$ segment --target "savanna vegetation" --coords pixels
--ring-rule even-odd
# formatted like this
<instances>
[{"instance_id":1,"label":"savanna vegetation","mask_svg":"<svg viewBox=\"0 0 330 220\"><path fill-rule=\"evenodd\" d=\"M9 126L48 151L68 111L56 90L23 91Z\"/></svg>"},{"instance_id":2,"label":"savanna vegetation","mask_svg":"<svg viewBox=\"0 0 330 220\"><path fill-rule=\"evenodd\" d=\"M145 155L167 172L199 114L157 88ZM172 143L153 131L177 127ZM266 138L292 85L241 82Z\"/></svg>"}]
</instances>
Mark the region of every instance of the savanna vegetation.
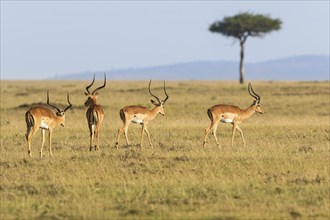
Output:
<instances>
[{"instance_id":1,"label":"savanna vegetation","mask_svg":"<svg viewBox=\"0 0 330 220\"><path fill-rule=\"evenodd\" d=\"M1 132L0 177L0 219L166 219L329 219L330 206L329 169L329 82L253 82L253 88L261 97L261 104L265 112L263 115L256 114L241 124L247 144L245 148L237 131L234 146L231 148L231 125L219 124L218 137L221 144L220 150L211 136L209 144L203 148L204 129L210 124L206 111L210 106L221 103L234 104L246 109L254 99L248 94L246 85L239 85L235 82L212 81L167 81L167 91L170 97L166 104L165 117L160 115L148 125L154 149L149 148L146 137L144 149L139 148L141 125L131 125L128 134L133 146L126 146L122 136L118 151L115 147L116 132L122 123L119 116L119 109L126 105L137 104L151 106L147 81L108 81L107 87L100 91L98 102L104 107L106 113L101 132L100 151L89 151L89 135L85 114L85 86L91 82L83 81L1 81ZM46 103L46 92L49 88L51 103L66 107L66 92L70 92L70 99L73 107L66 112L66 128L55 128L53 136L53 157L49 157L46 144L43 158L39 157L41 134L37 133L32 142L32 158L28 157L25 135L26 129L24 114L33 104ZM153 94L163 97L162 82L153 81Z\"/></svg>"}]
</instances>

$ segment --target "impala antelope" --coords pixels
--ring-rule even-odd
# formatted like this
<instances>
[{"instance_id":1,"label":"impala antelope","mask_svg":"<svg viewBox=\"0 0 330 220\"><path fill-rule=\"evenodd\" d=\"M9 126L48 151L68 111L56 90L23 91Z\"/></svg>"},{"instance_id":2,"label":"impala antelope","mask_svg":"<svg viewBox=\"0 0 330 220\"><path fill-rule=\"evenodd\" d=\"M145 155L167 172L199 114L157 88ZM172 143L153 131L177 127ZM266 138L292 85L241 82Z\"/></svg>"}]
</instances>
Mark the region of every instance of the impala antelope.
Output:
<instances>
[{"instance_id":1,"label":"impala antelope","mask_svg":"<svg viewBox=\"0 0 330 220\"><path fill-rule=\"evenodd\" d=\"M247 119L252 116L256 112L263 114L263 110L261 109L260 100L261 100L259 95L255 93L252 87L251 82L248 85L248 91L251 96L255 99L251 105L247 109L243 110L236 106L224 104L215 105L207 110L207 113L210 120L211 121L210 126L205 129L205 135L203 144L203 148L208 140L208 135L211 130L215 140L218 146L220 146L216 136L217 127L219 122L225 123L233 125L232 134L231 144L233 148L233 145L236 128L240 133L245 147L246 144L243 133L239 126L239 124L243 122L243 120Z\"/></svg>"},{"instance_id":2,"label":"impala antelope","mask_svg":"<svg viewBox=\"0 0 330 220\"><path fill-rule=\"evenodd\" d=\"M39 128L41 128L42 136L42 143L40 151L40 157L43 157L43 148L45 141L45 131L48 130L49 132L49 155L53 157L52 150L52 131L56 126L60 125L64 127L65 123L65 113L72 105L69 100L69 95L67 92L67 101L69 105L63 110L61 110L56 106L49 103L49 93L47 90L47 104L57 110L55 114L49 109L45 107L40 106L31 108L26 112L25 116L26 126L27 126L26 139L28 143L28 154L31 158L32 155L31 150L31 142L33 137Z\"/></svg>"},{"instance_id":3,"label":"impala antelope","mask_svg":"<svg viewBox=\"0 0 330 220\"><path fill-rule=\"evenodd\" d=\"M157 101L155 101L151 99L151 103L154 105L154 109L147 109L149 108L134 105L125 107L120 110L120 115L121 119L123 122L123 126L118 130L116 143L116 147L118 150L118 146L121 134L124 132L124 133L126 140L127 145L129 145L129 142L127 134L128 128L131 123L135 123L143 125L142 126L142 130L141 135L140 146L142 149L143 145L143 135L144 131L147 134L150 146L153 147L151 141L149 132L147 128L148 123L154 119L155 119L158 114L165 115L164 108L165 103L168 99L169 97L166 91L165 82L164 80L164 92L166 96L165 100L161 100L151 92L150 87L151 83L150 79L149 86L149 91L150 95L154 97Z\"/></svg>"}]
</instances>

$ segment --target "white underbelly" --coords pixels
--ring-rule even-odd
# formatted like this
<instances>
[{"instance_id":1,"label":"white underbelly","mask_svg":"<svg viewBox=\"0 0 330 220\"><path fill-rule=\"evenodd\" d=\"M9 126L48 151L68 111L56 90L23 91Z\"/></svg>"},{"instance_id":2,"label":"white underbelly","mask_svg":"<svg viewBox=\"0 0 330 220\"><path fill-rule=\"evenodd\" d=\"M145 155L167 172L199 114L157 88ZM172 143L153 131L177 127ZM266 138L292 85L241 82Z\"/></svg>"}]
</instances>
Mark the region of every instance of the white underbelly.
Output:
<instances>
[{"instance_id":1,"label":"white underbelly","mask_svg":"<svg viewBox=\"0 0 330 220\"><path fill-rule=\"evenodd\" d=\"M222 118L219 120L224 123L233 123L233 119L227 118L228 119Z\"/></svg>"},{"instance_id":2,"label":"white underbelly","mask_svg":"<svg viewBox=\"0 0 330 220\"><path fill-rule=\"evenodd\" d=\"M143 122L143 120L142 119L134 118L131 120L134 124L135 123L142 124Z\"/></svg>"}]
</instances>

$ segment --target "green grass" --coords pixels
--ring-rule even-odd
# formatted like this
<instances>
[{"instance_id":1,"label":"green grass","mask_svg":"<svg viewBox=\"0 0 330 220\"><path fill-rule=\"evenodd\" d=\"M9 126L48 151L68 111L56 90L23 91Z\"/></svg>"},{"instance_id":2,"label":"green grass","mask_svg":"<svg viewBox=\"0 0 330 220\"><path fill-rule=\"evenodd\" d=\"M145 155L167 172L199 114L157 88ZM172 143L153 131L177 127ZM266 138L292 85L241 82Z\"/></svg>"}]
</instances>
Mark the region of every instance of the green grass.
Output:
<instances>
[{"instance_id":1,"label":"green grass","mask_svg":"<svg viewBox=\"0 0 330 220\"><path fill-rule=\"evenodd\" d=\"M1 81L1 119L0 194L1 198L0 219L202 219L326 219L330 218L329 157L329 118L329 82L253 82L254 90L261 95L261 104L265 111L264 115L255 114L240 126L244 133L247 144L245 148L238 132L235 137L234 148L231 147L231 125L219 124L218 137L221 144L220 150L211 136L209 144L203 150L204 129L210 124L205 110L213 105L223 103L234 104L246 109L254 100L248 94L246 85L242 86L235 82L177 81L167 81L169 99L166 104L165 117L160 115L148 125L154 147L150 149L146 136L144 139L145 147L141 150L138 145L140 139L141 125L130 125L128 136L133 146L126 147L122 136L119 150L114 149L117 130L121 125L119 111L124 105L138 104L151 107L147 81L108 81L107 87L99 92L99 103L104 106L106 116L101 131L100 152L89 152L89 133L85 117L84 96L85 87L90 82L84 81ZM25 136L26 128L24 118L24 114L32 103L46 102L46 90L49 89L51 102L64 107L66 103L66 92L70 91L70 98L74 107L66 113L66 127L55 129L53 137L53 158L49 158L46 144L44 158L39 158L41 136L39 131L32 141L32 158L28 157ZM162 98L162 83L156 80L153 84L153 92Z\"/></svg>"}]
</instances>

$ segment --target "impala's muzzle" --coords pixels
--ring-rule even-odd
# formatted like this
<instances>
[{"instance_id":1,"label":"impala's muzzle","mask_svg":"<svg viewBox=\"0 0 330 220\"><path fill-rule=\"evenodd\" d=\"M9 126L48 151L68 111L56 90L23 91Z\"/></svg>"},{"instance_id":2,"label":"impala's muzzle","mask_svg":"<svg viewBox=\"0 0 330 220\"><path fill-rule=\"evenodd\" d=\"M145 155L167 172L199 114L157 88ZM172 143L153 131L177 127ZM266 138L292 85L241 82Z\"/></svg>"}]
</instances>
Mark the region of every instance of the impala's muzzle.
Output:
<instances>
[{"instance_id":1,"label":"impala's muzzle","mask_svg":"<svg viewBox=\"0 0 330 220\"><path fill-rule=\"evenodd\" d=\"M264 112L259 105L256 110L258 113L263 114Z\"/></svg>"}]
</instances>

